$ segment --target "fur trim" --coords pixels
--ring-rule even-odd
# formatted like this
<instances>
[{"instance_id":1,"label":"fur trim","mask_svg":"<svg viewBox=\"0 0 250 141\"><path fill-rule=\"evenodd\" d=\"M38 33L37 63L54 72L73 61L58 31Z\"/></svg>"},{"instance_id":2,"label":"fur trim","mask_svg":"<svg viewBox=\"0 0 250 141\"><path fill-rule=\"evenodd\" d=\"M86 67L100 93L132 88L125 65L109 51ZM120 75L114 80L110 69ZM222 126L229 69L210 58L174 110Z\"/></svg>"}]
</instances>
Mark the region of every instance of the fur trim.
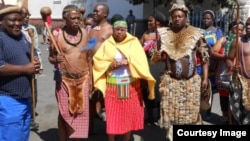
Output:
<instances>
[{"instance_id":1,"label":"fur trim","mask_svg":"<svg viewBox=\"0 0 250 141\"><path fill-rule=\"evenodd\" d=\"M203 37L203 31L199 28L197 28L192 26L188 26L186 27L188 28L184 29L178 33L174 33L169 27L163 28L160 30L158 30L159 33L161 37L161 51L162 51L166 52L171 59L176 60L177 60L183 57L191 54L196 46L197 46L197 43L200 38Z\"/></svg>"}]
</instances>

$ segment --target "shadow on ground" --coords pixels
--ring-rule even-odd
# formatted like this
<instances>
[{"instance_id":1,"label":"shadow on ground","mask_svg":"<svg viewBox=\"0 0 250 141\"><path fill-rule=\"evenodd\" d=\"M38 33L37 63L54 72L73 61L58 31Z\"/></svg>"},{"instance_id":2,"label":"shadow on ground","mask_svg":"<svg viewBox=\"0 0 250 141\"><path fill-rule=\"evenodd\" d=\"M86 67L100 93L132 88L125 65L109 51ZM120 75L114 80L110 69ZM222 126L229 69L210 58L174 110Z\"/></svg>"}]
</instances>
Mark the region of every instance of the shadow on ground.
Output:
<instances>
[{"instance_id":1,"label":"shadow on ground","mask_svg":"<svg viewBox=\"0 0 250 141\"><path fill-rule=\"evenodd\" d=\"M59 140L58 133L58 129L56 128L52 128L45 131L39 132L37 131L39 130L33 130L33 132L34 132L42 139L40 140L47 141L58 141Z\"/></svg>"},{"instance_id":2,"label":"shadow on ground","mask_svg":"<svg viewBox=\"0 0 250 141\"><path fill-rule=\"evenodd\" d=\"M154 125L145 125L145 126L144 130L138 131L133 133L134 140L137 141L155 141L153 140L162 141L169 141L167 140L165 135L166 131L158 126Z\"/></svg>"},{"instance_id":3,"label":"shadow on ground","mask_svg":"<svg viewBox=\"0 0 250 141\"><path fill-rule=\"evenodd\" d=\"M141 130L132 132L132 140L130 141L151 141L155 140L160 141L168 141L165 136L165 130L155 125L145 125L144 130ZM108 139L105 130L105 122L98 120L96 120L95 125L95 130L94 134L90 135L88 139L83 139L80 141L108 141ZM40 138L43 141L59 141L58 130L57 128L51 128L47 130L39 132L39 130L32 130L32 132L36 133ZM120 135L119 135L116 137L116 141L123 141L123 137ZM70 141L69 139L68 141Z\"/></svg>"}]
</instances>

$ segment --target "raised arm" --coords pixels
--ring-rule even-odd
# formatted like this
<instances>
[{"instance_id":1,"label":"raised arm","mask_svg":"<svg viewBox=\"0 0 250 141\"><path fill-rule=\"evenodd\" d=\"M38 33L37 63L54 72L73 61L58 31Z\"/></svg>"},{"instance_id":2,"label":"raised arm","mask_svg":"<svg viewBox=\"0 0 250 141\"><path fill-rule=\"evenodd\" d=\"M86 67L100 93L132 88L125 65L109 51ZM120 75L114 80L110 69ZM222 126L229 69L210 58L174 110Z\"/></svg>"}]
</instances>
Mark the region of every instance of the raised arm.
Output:
<instances>
[{"instance_id":1,"label":"raised arm","mask_svg":"<svg viewBox=\"0 0 250 141\"><path fill-rule=\"evenodd\" d=\"M211 57L219 59L225 59L226 57L227 56L223 53L220 53L220 52L223 47L223 45L226 41L226 37L222 36L224 37L222 37L218 40L217 41L213 47L211 49Z\"/></svg>"}]
</instances>

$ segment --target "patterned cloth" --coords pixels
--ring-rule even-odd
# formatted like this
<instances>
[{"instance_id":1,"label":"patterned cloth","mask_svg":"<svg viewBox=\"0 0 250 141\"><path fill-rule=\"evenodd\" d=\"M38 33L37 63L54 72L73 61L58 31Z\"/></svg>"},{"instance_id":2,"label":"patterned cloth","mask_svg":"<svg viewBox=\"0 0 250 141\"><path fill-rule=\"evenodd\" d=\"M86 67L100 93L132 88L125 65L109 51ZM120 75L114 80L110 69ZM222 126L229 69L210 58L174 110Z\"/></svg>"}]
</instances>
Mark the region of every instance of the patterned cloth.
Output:
<instances>
[{"instance_id":1,"label":"patterned cloth","mask_svg":"<svg viewBox=\"0 0 250 141\"><path fill-rule=\"evenodd\" d=\"M241 75L238 74L238 80L236 85L235 81L232 81L231 87L229 101L230 99L230 107L233 115L240 125L250 125L250 101L249 103L250 97L249 88L250 83L250 79L246 78Z\"/></svg>"},{"instance_id":2,"label":"patterned cloth","mask_svg":"<svg viewBox=\"0 0 250 141\"><path fill-rule=\"evenodd\" d=\"M87 80L85 80L84 82L83 80L82 86L84 89L84 98L83 96L84 102L84 108L82 113L81 114L73 115L69 112L69 99L68 88L67 88L65 83L61 82L62 83L57 82L56 89L56 95L58 103L60 113L63 118L68 125L67 127L69 127L67 130L70 138L88 138L89 120L89 85ZM82 78L79 79L81 80L74 79L72 79L72 83L73 82L81 81Z\"/></svg>"},{"instance_id":3,"label":"patterned cloth","mask_svg":"<svg viewBox=\"0 0 250 141\"><path fill-rule=\"evenodd\" d=\"M125 99L119 99L117 95L117 89L116 85L107 84L106 94L105 99L106 116L107 120L106 123L107 128L106 129L108 134L124 134L130 131L143 129L144 127L144 112L142 96L141 89L140 81L136 81L129 85L129 89L130 93L129 98Z\"/></svg>"},{"instance_id":4,"label":"patterned cloth","mask_svg":"<svg viewBox=\"0 0 250 141\"><path fill-rule=\"evenodd\" d=\"M160 126L166 128L166 129L170 127L170 125L179 124L177 125L192 124L202 124L202 121L200 117L200 95L201 79L199 75L195 75L191 78L187 80L179 80L171 78L169 74L165 74L162 76L162 80L160 86L160 93L162 94L161 107L161 113Z\"/></svg>"},{"instance_id":5,"label":"patterned cloth","mask_svg":"<svg viewBox=\"0 0 250 141\"><path fill-rule=\"evenodd\" d=\"M238 76L233 76L233 78L236 77L232 82L231 83L229 101L230 99L230 106L233 115L240 125L250 125L250 76L247 70L246 69L245 62L244 47L247 47L248 43L242 42L239 47L239 65L241 66L239 72ZM238 81L236 81L236 78L237 78ZM243 38L244 40L244 35Z\"/></svg>"}]
</instances>

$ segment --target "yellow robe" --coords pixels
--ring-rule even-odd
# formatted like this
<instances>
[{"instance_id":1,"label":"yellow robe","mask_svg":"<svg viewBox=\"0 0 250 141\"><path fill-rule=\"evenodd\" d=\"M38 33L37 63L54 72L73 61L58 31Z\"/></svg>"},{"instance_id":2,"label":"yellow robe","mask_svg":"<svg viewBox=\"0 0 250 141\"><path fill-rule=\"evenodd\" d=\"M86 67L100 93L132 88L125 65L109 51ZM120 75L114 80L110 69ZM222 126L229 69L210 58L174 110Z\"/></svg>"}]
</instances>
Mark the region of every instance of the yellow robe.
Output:
<instances>
[{"instance_id":1,"label":"yellow robe","mask_svg":"<svg viewBox=\"0 0 250 141\"><path fill-rule=\"evenodd\" d=\"M154 90L155 82L156 82L150 72L148 63L145 52L144 51L139 41L136 37L134 37L127 33L127 37L121 42L117 44L112 36L103 42L101 46L97 51L93 57L94 65L93 65L94 87L95 87L101 90L105 97L106 83L107 77L106 75L110 65L114 61L116 50L117 49L126 57L128 61L129 67L132 77L136 78L141 79L147 80L149 89L149 94L148 98L152 100L153 99L155 98L155 94Z\"/></svg>"}]
</instances>

